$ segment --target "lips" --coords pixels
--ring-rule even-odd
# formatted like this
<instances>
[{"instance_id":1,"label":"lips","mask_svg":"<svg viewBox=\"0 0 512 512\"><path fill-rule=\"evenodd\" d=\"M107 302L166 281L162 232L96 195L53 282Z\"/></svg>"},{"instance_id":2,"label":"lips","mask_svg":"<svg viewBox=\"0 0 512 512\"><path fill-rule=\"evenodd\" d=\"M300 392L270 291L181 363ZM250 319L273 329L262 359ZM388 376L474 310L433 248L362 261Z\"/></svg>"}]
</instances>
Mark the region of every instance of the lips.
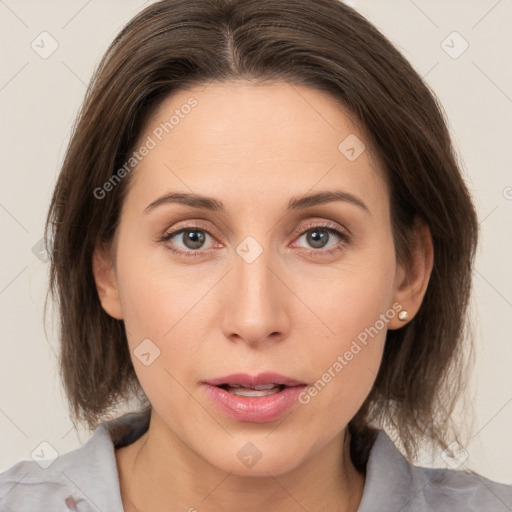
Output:
<instances>
[{"instance_id":1,"label":"lips","mask_svg":"<svg viewBox=\"0 0 512 512\"><path fill-rule=\"evenodd\" d=\"M300 392L306 387L306 383L275 373L267 372L254 376L239 373L203 381L206 393L221 411L237 421L263 423L276 420L295 403Z\"/></svg>"}]
</instances>

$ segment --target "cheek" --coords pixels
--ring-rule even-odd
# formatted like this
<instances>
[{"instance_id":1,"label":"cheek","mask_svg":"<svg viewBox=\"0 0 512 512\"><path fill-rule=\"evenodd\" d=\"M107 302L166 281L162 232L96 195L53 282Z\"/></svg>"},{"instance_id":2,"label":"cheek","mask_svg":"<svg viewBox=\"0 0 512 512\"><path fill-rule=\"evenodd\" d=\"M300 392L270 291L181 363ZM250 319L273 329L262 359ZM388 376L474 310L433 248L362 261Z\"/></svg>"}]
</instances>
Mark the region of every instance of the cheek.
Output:
<instances>
[{"instance_id":1,"label":"cheek","mask_svg":"<svg viewBox=\"0 0 512 512\"><path fill-rule=\"evenodd\" d=\"M133 366L138 379L146 395L152 404L156 404L164 397L179 396L179 386L173 378L183 381L182 374L176 374L176 369L186 374L187 367L194 358L189 340L179 339L187 319L186 315L191 299L189 289L180 287L182 282L171 277L164 278L161 266L156 264L151 258L151 254L146 250L129 235L124 238L122 232L118 243L117 271L119 292L122 305L124 323Z\"/></svg>"},{"instance_id":2,"label":"cheek","mask_svg":"<svg viewBox=\"0 0 512 512\"><path fill-rule=\"evenodd\" d=\"M379 317L382 313L386 319L386 310L382 308L383 301L365 302L359 307L353 304L345 308L340 304L337 316L333 315L331 319L331 326L336 334L325 337L314 345L309 345L308 351L303 351L302 358L309 362L309 386L304 390L299 399L305 419L310 425L312 431L323 430L325 438L331 438L353 418L372 389L381 362L387 329L387 323Z\"/></svg>"},{"instance_id":3,"label":"cheek","mask_svg":"<svg viewBox=\"0 0 512 512\"><path fill-rule=\"evenodd\" d=\"M379 251L367 251L364 256L349 262L331 275L325 275L322 283L316 281L315 285L305 290L309 305L322 321L312 319L308 328L309 332L313 332L313 322L318 333L322 333L315 342L308 343L307 350L302 351L301 357L310 362L311 373L309 382L313 383L302 396L300 401L313 416L313 410L336 410L336 424L346 422L355 414L370 391L376 377L381 360L386 336L388 323L396 313L392 306L394 287L395 263L393 247L382 243Z\"/></svg>"},{"instance_id":4,"label":"cheek","mask_svg":"<svg viewBox=\"0 0 512 512\"><path fill-rule=\"evenodd\" d=\"M185 389L191 389L190 383L187 377L194 372L194 366L198 360L199 337L193 332L198 323L194 315L194 306L204 292L204 286L195 285L187 286L185 280L174 271L169 272L169 266L154 263L148 254L125 250L123 258L118 258L119 289L123 308L124 322L134 370L146 396L155 408L160 411L179 410L181 419L189 417L194 413L194 405ZM174 417L170 422L176 431L179 426Z\"/></svg>"},{"instance_id":5,"label":"cheek","mask_svg":"<svg viewBox=\"0 0 512 512\"><path fill-rule=\"evenodd\" d=\"M186 315L200 299L205 284L193 279L193 274L171 262L161 248L151 244L140 235L142 242L136 240L137 234L122 231L119 240L118 263L119 291L121 299L125 326L133 341L146 338L161 340L169 338L182 318L186 321Z\"/></svg>"},{"instance_id":6,"label":"cheek","mask_svg":"<svg viewBox=\"0 0 512 512\"><path fill-rule=\"evenodd\" d=\"M373 326L380 316L390 309L394 292L394 283L396 266L393 246L384 241L360 252L350 254L335 267L325 269L322 273L303 275L295 278L297 287L305 299L310 310L315 314L319 332L331 345L341 344L340 348L367 328Z\"/></svg>"}]
</instances>

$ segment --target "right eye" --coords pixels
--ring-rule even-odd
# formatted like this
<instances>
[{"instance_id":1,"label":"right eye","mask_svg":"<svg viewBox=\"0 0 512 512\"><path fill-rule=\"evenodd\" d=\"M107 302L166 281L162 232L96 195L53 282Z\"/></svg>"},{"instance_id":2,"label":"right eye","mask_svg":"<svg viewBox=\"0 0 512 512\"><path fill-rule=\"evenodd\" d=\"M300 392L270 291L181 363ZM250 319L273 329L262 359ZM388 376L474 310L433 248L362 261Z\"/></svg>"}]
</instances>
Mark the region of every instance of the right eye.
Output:
<instances>
[{"instance_id":1,"label":"right eye","mask_svg":"<svg viewBox=\"0 0 512 512\"><path fill-rule=\"evenodd\" d=\"M166 233L162 238L161 241L166 243L166 246L173 252L177 254L182 254L188 256L194 256L201 255L203 251L201 249L208 237L214 237L208 230L194 226L187 226L187 227ZM180 239L183 245L183 249L177 249L168 244L174 237Z\"/></svg>"}]
</instances>

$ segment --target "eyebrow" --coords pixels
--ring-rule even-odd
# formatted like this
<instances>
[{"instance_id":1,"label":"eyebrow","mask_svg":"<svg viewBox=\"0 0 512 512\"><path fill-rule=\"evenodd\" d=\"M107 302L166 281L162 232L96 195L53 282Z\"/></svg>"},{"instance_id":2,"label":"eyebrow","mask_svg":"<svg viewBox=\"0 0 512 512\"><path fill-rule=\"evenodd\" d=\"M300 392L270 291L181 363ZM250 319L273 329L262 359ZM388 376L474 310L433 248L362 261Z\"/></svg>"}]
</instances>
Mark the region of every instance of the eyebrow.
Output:
<instances>
[{"instance_id":1,"label":"eyebrow","mask_svg":"<svg viewBox=\"0 0 512 512\"><path fill-rule=\"evenodd\" d=\"M323 191L304 196L291 198L288 205L288 210L301 210L336 201L340 201L349 203L359 207L370 214L369 208L361 199L354 195L344 191L338 190L333 191ZM170 193L156 199L145 208L144 213L148 212L163 204L176 203L195 208L225 213L226 209L223 203L216 199L200 195L189 193Z\"/></svg>"}]
</instances>

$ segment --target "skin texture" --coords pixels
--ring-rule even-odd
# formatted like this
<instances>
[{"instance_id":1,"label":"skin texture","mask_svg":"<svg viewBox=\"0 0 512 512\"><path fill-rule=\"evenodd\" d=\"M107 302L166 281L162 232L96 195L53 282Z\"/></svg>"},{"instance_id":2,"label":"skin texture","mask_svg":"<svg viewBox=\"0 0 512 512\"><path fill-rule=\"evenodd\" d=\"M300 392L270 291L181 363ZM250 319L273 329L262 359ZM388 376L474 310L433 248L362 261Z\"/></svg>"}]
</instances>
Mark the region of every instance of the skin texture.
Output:
<instances>
[{"instance_id":1,"label":"skin texture","mask_svg":"<svg viewBox=\"0 0 512 512\"><path fill-rule=\"evenodd\" d=\"M233 420L220 411L204 392L201 380L242 372L253 374L271 370L313 385L348 350L356 337L398 303L413 317L421 304L432 268L432 242L426 226L417 231L417 248L408 271L397 264L390 223L389 190L368 149L352 162L337 147L351 133L364 142L364 136L342 108L326 93L281 82L261 85L248 82L229 82L194 88L173 94L160 105L140 135L138 147L164 122L193 96L199 103L150 150L134 171L113 246L95 250L93 268L102 307L113 317L124 320L134 367L141 385L153 406L149 432L131 445L116 451L125 510L187 510L227 511L243 509L247 511L358 510L365 478L355 470L348 454L349 436L345 428L371 390L382 358L386 329L398 329L406 323L394 316L307 405L298 403L279 420L260 424ZM365 203L367 210L344 200L295 211L286 210L290 198L334 189L351 193ZM224 202L226 212L213 212L178 204L164 204L143 212L150 203L169 192L196 193ZM159 348L161 355L146 367L133 353L145 338ZM248 235L258 242L263 252L250 264L236 252ZM261 459L249 469L237 458L238 451L250 441L261 453ZM324 223L350 235L349 240L324 232L325 247L310 235L317 225ZM191 245L182 233L162 243L161 236L186 227L205 237L203 245ZM194 256L172 254L169 248L200 252ZM329 255L326 251L337 246L339 250Z\"/></svg>"}]
</instances>

